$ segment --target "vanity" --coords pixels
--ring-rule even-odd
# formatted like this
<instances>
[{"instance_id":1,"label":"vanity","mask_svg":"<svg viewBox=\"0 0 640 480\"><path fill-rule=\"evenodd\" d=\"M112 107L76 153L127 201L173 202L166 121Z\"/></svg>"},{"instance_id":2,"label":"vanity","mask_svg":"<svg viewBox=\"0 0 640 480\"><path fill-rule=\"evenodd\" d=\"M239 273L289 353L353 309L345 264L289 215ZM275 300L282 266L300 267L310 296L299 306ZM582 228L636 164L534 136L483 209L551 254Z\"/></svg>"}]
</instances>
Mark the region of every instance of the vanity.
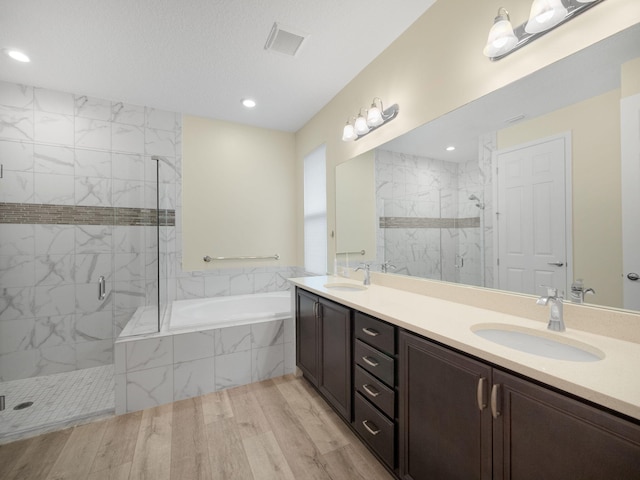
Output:
<instances>
[{"instance_id":1,"label":"vanity","mask_svg":"<svg viewBox=\"0 0 640 480\"><path fill-rule=\"evenodd\" d=\"M543 321L435 297L430 282L407 278L392 286L394 275L377 275L367 287L352 279L329 276L292 279L295 288L297 365L306 378L395 477L403 479L584 479L640 479L640 343L579 330L569 323L566 332L550 332ZM560 354L546 352L535 346L528 354L518 343L503 345L483 335L489 330L524 333L560 343ZM580 359L565 357L565 346L586 354ZM482 289L454 285L470 298Z\"/></svg>"}]
</instances>

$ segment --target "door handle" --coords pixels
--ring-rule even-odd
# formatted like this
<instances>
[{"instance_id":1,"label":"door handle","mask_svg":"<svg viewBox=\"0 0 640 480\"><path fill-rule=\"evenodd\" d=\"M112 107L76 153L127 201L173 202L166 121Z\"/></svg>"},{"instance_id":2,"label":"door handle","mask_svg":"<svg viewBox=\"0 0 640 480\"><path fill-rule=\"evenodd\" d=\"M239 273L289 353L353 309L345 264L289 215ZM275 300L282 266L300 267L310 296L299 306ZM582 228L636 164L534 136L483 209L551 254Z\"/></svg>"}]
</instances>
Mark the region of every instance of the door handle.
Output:
<instances>
[{"instance_id":1,"label":"door handle","mask_svg":"<svg viewBox=\"0 0 640 480\"><path fill-rule=\"evenodd\" d=\"M548 262L548 265L553 266L561 267L564 266L564 262Z\"/></svg>"},{"instance_id":2,"label":"door handle","mask_svg":"<svg viewBox=\"0 0 640 480\"><path fill-rule=\"evenodd\" d=\"M495 383L492 387L491 396L491 409L492 415L494 419L497 419L500 414L501 414L498 408L498 396L500 385Z\"/></svg>"},{"instance_id":3,"label":"door handle","mask_svg":"<svg viewBox=\"0 0 640 480\"><path fill-rule=\"evenodd\" d=\"M481 376L478 380L477 389L477 404L480 411L484 410L486 408L485 395L484 391L486 382L486 378L482 377Z\"/></svg>"},{"instance_id":4,"label":"door handle","mask_svg":"<svg viewBox=\"0 0 640 480\"><path fill-rule=\"evenodd\" d=\"M640 275L637 273L629 273L627 276L628 279L632 281L637 281L640 279Z\"/></svg>"},{"instance_id":5,"label":"door handle","mask_svg":"<svg viewBox=\"0 0 640 480\"><path fill-rule=\"evenodd\" d=\"M99 300L103 300L106 296L106 284L104 275L99 277L98 286L98 298Z\"/></svg>"}]
</instances>

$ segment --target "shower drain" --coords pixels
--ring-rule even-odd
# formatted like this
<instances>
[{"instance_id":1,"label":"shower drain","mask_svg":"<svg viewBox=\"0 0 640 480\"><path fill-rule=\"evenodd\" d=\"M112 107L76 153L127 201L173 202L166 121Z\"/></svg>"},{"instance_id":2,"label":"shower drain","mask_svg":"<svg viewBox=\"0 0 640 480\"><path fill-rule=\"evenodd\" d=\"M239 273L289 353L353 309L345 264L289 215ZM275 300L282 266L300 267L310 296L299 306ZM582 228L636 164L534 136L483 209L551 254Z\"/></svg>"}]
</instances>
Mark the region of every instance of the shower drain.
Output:
<instances>
[{"instance_id":1,"label":"shower drain","mask_svg":"<svg viewBox=\"0 0 640 480\"><path fill-rule=\"evenodd\" d=\"M12 409L16 410L21 410L29 407L33 405L34 402L30 401L26 402L24 402L17 405Z\"/></svg>"}]
</instances>

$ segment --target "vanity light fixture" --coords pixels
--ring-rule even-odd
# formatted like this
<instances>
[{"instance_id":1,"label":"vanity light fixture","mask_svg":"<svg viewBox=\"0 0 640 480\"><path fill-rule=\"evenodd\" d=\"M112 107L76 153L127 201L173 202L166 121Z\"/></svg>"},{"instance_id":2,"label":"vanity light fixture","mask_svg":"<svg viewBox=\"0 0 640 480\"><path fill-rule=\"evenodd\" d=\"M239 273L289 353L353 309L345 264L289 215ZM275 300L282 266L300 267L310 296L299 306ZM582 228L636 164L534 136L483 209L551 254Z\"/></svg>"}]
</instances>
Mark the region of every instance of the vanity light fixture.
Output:
<instances>
[{"instance_id":1,"label":"vanity light fixture","mask_svg":"<svg viewBox=\"0 0 640 480\"><path fill-rule=\"evenodd\" d=\"M5 54L11 58L17 61L22 63L26 63L30 62L30 58L24 53L18 50L10 49L4 49Z\"/></svg>"},{"instance_id":2,"label":"vanity light fixture","mask_svg":"<svg viewBox=\"0 0 640 480\"><path fill-rule=\"evenodd\" d=\"M604 0L533 0L528 20L514 29L511 25L508 11L501 6L490 30L487 42L483 50L484 55L488 57L493 61L500 59L534 40Z\"/></svg>"},{"instance_id":3,"label":"vanity light fixture","mask_svg":"<svg viewBox=\"0 0 640 480\"><path fill-rule=\"evenodd\" d=\"M343 130L342 140L346 142L357 140L390 121L397 116L399 109L398 105L395 104L388 108L384 109L381 99L376 96L373 100L370 108L363 114L361 109L357 116L351 117L346 123Z\"/></svg>"},{"instance_id":4,"label":"vanity light fixture","mask_svg":"<svg viewBox=\"0 0 640 480\"><path fill-rule=\"evenodd\" d=\"M453 151L457 148L454 146L449 146L444 150L451 152L449 151Z\"/></svg>"}]
</instances>

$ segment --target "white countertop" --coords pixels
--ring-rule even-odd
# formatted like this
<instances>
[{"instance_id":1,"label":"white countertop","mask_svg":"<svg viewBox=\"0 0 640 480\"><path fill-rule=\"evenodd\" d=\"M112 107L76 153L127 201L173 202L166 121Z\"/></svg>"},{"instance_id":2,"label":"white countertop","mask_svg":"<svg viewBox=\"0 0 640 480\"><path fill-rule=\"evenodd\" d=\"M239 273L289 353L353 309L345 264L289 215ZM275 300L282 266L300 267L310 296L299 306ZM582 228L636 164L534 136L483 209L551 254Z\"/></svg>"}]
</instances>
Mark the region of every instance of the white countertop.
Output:
<instances>
[{"instance_id":1,"label":"white countertop","mask_svg":"<svg viewBox=\"0 0 640 480\"><path fill-rule=\"evenodd\" d=\"M340 277L321 276L290 279L293 284L345 305L492 363L640 420L640 344L616 339L569 328L561 333L548 331L545 323L502 313L443 300L436 298L387 287L372 285L361 291L340 291L323 287L328 283L362 283ZM605 354L604 359L594 362L578 362L552 359L526 353L491 342L473 333L472 326L484 323L498 323L537 330L564 343L580 342L596 348Z\"/></svg>"}]
</instances>

